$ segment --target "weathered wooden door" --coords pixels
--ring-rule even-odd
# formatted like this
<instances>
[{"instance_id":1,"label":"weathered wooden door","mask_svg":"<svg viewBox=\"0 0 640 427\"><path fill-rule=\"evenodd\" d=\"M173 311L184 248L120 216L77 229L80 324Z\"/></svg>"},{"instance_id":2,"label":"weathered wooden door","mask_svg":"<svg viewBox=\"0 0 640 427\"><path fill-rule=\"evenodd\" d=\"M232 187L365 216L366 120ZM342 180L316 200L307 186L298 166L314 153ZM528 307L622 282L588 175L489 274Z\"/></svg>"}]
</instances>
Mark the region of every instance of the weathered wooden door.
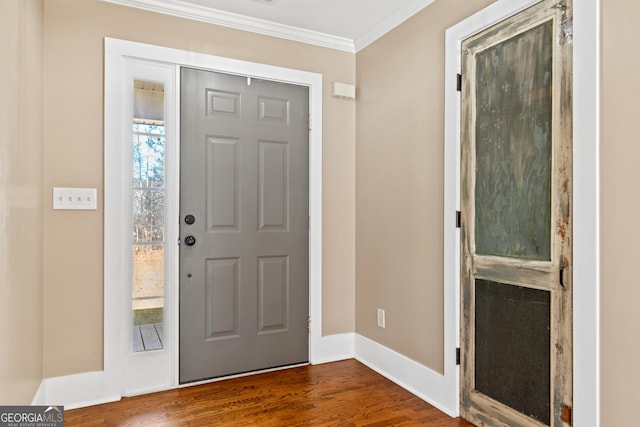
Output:
<instances>
[{"instance_id":1,"label":"weathered wooden door","mask_svg":"<svg viewBox=\"0 0 640 427\"><path fill-rule=\"evenodd\" d=\"M546 0L462 42L462 170L462 233L461 412L463 417L480 426L563 426L571 423L572 385L572 53L572 1Z\"/></svg>"},{"instance_id":2,"label":"weathered wooden door","mask_svg":"<svg viewBox=\"0 0 640 427\"><path fill-rule=\"evenodd\" d=\"M181 84L180 317L180 383L299 363L308 362L309 274L309 168L309 95L307 87L200 70L183 68Z\"/></svg>"}]
</instances>

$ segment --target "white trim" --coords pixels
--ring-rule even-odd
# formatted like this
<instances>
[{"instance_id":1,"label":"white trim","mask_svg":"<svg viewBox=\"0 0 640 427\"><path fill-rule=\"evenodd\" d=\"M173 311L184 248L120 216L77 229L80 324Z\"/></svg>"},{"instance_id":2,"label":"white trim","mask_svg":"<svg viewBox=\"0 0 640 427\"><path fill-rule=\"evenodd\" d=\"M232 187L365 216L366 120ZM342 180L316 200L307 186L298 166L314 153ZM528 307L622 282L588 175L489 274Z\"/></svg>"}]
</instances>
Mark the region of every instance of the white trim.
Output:
<instances>
[{"instance_id":1,"label":"white trim","mask_svg":"<svg viewBox=\"0 0 640 427\"><path fill-rule=\"evenodd\" d=\"M97 371L65 376L48 378L44 379L39 390L38 395L40 400L34 400L33 404L42 405L48 405L52 404L64 406L67 409L72 409L117 401L121 398L120 393L113 381L105 371Z\"/></svg>"},{"instance_id":2,"label":"white trim","mask_svg":"<svg viewBox=\"0 0 640 427\"><path fill-rule=\"evenodd\" d=\"M354 358L355 354L354 345L354 333L345 333L326 336L318 336L314 337L315 345L316 349L313 353L310 362L312 364L319 364Z\"/></svg>"},{"instance_id":3,"label":"white trim","mask_svg":"<svg viewBox=\"0 0 640 427\"><path fill-rule=\"evenodd\" d=\"M367 31L354 40L354 44L355 52L358 52L366 47L420 11L434 2L436 0L414 0L403 5Z\"/></svg>"},{"instance_id":4,"label":"white trim","mask_svg":"<svg viewBox=\"0 0 640 427\"><path fill-rule=\"evenodd\" d=\"M356 333L355 338L355 358L359 361L430 404L452 417L458 417L458 408L457 401L452 401L450 396L451 392L447 379L443 375L432 370L397 352Z\"/></svg>"},{"instance_id":5,"label":"white trim","mask_svg":"<svg viewBox=\"0 0 640 427\"><path fill-rule=\"evenodd\" d=\"M121 258L122 271L120 279L117 283L123 288L122 301L129 301L132 293L132 241L131 237L132 212L130 207L132 199L132 169L126 165L132 165L132 152L130 143L132 139L133 97L133 80L143 80L164 84L165 150L165 207L164 218L177 218L179 210L178 141L178 132L179 117L176 110L178 96L177 79L178 70L176 65L125 58L122 65L120 124L122 134L118 147L105 145L105 150L120 150L121 163L115 164L105 163L105 169L115 170L120 177L119 188L113 188L125 202L125 210L119 214L123 221L119 226L121 248L117 252ZM164 284L165 293L164 306L164 328L163 349L154 351L133 353L131 349L133 317L130 303L122 304L120 321L121 329L123 372L123 384L122 393L127 396L165 389L172 386L177 355L175 333L177 326L177 296L178 271L177 267L178 249L176 244L178 237L177 221L165 221L164 227L165 231ZM110 268L110 260L116 256L113 254L105 258L105 269Z\"/></svg>"},{"instance_id":6,"label":"white trim","mask_svg":"<svg viewBox=\"0 0 640 427\"><path fill-rule=\"evenodd\" d=\"M594 427L600 426L600 305L599 300L600 278L600 238L599 198L600 169L599 165L600 123L600 0L574 0L574 88L573 92L574 110L573 131L574 135L573 190L573 238L574 256L573 275L574 377L574 422L575 426Z\"/></svg>"},{"instance_id":7,"label":"white trim","mask_svg":"<svg viewBox=\"0 0 640 427\"><path fill-rule=\"evenodd\" d=\"M199 5L178 0L102 0L107 2L165 14L260 34L348 52L355 53L366 47L435 1L436 0L413 0L401 6L354 40L348 38L292 26Z\"/></svg>"},{"instance_id":8,"label":"white trim","mask_svg":"<svg viewBox=\"0 0 640 427\"><path fill-rule=\"evenodd\" d=\"M354 43L350 39L269 21L189 3L182 2L178 0L102 0L111 3L128 6L169 15L208 23L241 30L324 47L348 52L355 53Z\"/></svg>"},{"instance_id":9,"label":"white trim","mask_svg":"<svg viewBox=\"0 0 640 427\"><path fill-rule=\"evenodd\" d=\"M574 97L573 220L574 227L573 255L574 269L573 322L574 386L573 412L574 424L586 427L599 426L599 213L599 35L599 0L577 0L573 2L574 14L574 52L573 69ZM445 235L444 239L445 319L445 382L459 389L459 368L454 369L451 353L459 341L459 233L455 230L454 215L459 206L460 185L459 96L455 88L455 75L460 72L460 47L461 41L539 1L536 0L500 0L446 31L445 117Z\"/></svg>"}]
</instances>

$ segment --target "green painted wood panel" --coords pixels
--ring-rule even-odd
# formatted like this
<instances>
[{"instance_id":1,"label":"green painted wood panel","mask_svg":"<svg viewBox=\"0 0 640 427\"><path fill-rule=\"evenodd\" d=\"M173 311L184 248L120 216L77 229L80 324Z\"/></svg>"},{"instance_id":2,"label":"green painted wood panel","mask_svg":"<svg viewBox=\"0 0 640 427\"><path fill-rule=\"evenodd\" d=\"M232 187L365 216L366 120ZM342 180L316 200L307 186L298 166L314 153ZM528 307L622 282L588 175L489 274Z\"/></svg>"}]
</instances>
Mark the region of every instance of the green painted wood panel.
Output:
<instances>
[{"instance_id":1,"label":"green painted wood panel","mask_svg":"<svg viewBox=\"0 0 640 427\"><path fill-rule=\"evenodd\" d=\"M552 84L553 21L549 21L495 45L478 54L476 58L476 167L475 208L476 254L550 261L551 253Z\"/></svg>"}]
</instances>

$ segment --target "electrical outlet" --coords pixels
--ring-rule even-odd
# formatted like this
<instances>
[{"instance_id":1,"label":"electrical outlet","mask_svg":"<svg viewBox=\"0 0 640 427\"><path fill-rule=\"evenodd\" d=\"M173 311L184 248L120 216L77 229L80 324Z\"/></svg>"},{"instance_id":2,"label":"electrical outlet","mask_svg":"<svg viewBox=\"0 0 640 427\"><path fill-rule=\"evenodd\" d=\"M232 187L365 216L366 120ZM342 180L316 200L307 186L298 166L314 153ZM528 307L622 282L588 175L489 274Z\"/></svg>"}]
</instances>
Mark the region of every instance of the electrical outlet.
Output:
<instances>
[{"instance_id":1,"label":"electrical outlet","mask_svg":"<svg viewBox=\"0 0 640 427\"><path fill-rule=\"evenodd\" d=\"M377 326L381 328L385 328L385 310L383 309L378 308L377 311Z\"/></svg>"},{"instance_id":2,"label":"electrical outlet","mask_svg":"<svg viewBox=\"0 0 640 427\"><path fill-rule=\"evenodd\" d=\"M53 187L53 210L97 210L97 190L94 188L67 188Z\"/></svg>"}]
</instances>

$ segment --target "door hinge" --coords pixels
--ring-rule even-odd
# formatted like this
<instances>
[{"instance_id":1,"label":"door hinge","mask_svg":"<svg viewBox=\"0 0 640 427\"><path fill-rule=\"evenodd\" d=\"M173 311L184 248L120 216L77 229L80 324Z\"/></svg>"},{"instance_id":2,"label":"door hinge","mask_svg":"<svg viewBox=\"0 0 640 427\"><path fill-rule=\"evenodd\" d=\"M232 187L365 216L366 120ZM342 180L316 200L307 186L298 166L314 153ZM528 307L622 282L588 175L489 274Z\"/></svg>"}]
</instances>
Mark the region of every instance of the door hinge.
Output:
<instances>
[{"instance_id":1,"label":"door hinge","mask_svg":"<svg viewBox=\"0 0 640 427\"><path fill-rule=\"evenodd\" d=\"M462 88L462 76L461 74L457 74L456 77L456 90L459 92L461 92Z\"/></svg>"},{"instance_id":2,"label":"door hinge","mask_svg":"<svg viewBox=\"0 0 640 427\"><path fill-rule=\"evenodd\" d=\"M460 211L456 211L456 228L461 228L461 213Z\"/></svg>"},{"instance_id":3,"label":"door hinge","mask_svg":"<svg viewBox=\"0 0 640 427\"><path fill-rule=\"evenodd\" d=\"M311 319L310 315L307 320L307 329L309 333L310 331Z\"/></svg>"},{"instance_id":4,"label":"door hinge","mask_svg":"<svg viewBox=\"0 0 640 427\"><path fill-rule=\"evenodd\" d=\"M311 114L309 114L308 117L308 130L310 131L312 130L311 125Z\"/></svg>"},{"instance_id":5,"label":"door hinge","mask_svg":"<svg viewBox=\"0 0 640 427\"><path fill-rule=\"evenodd\" d=\"M565 270L563 266L560 266L559 275L559 282L560 286L565 287L564 274L564 270Z\"/></svg>"},{"instance_id":6,"label":"door hinge","mask_svg":"<svg viewBox=\"0 0 640 427\"><path fill-rule=\"evenodd\" d=\"M562 410L562 421L567 424L572 425L572 407L567 405L563 405Z\"/></svg>"},{"instance_id":7,"label":"door hinge","mask_svg":"<svg viewBox=\"0 0 640 427\"><path fill-rule=\"evenodd\" d=\"M461 361L461 354L459 346L457 349L456 347L456 365L460 365Z\"/></svg>"}]
</instances>

